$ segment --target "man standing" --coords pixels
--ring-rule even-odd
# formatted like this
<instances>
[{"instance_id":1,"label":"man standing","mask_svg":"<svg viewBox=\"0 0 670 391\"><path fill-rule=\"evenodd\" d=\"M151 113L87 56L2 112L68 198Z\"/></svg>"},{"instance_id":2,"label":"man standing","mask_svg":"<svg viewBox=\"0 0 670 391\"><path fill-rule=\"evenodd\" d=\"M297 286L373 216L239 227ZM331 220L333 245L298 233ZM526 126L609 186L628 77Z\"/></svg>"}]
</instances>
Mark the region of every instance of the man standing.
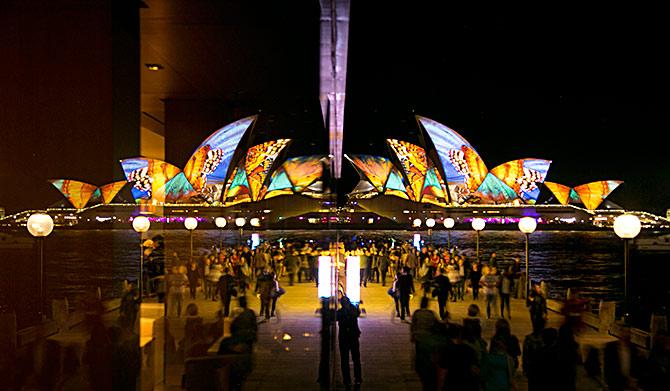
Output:
<instances>
[{"instance_id":1,"label":"man standing","mask_svg":"<svg viewBox=\"0 0 670 391\"><path fill-rule=\"evenodd\" d=\"M544 326L548 317L546 300L543 296L540 284L534 284L533 289L527 299L527 305L529 309L530 316L534 331L541 330Z\"/></svg>"},{"instance_id":2,"label":"man standing","mask_svg":"<svg viewBox=\"0 0 670 391\"><path fill-rule=\"evenodd\" d=\"M270 306L272 298L272 289L275 285L274 277L271 271L271 266L266 266L265 270L258 276L255 289L255 292L259 294L261 306L260 311L260 316L265 315L265 320L270 320Z\"/></svg>"},{"instance_id":3,"label":"man standing","mask_svg":"<svg viewBox=\"0 0 670 391\"><path fill-rule=\"evenodd\" d=\"M435 277L434 282L434 287L435 285L433 296L437 296L439 309L439 315L442 320L444 320L447 314L446 308L447 302L451 289L452 289L450 281L446 274L444 269L440 269L439 274Z\"/></svg>"},{"instance_id":4,"label":"man standing","mask_svg":"<svg viewBox=\"0 0 670 391\"><path fill-rule=\"evenodd\" d=\"M219 295L222 303L223 313L224 318L229 316L229 314L231 297L237 294L235 287L236 283L234 277L230 273L230 269L227 267L225 267L222 274L217 283L216 291L215 296Z\"/></svg>"},{"instance_id":5,"label":"man standing","mask_svg":"<svg viewBox=\"0 0 670 391\"><path fill-rule=\"evenodd\" d=\"M344 296L340 299L341 307L337 312L337 317L339 333L338 337L341 362L341 367L344 385L348 388L351 386L351 379L349 363L349 354L351 353L352 360L354 365L354 379L357 386L361 384L362 380L359 339L361 333L358 324L357 320L360 315L360 311L358 307L352 305L348 297Z\"/></svg>"},{"instance_id":6,"label":"man standing","mask_svg":"<svg viewBox=\"0 0 670 391\"><path fill-rule=\"evenodd\" d=\"M396 289L398 290L401 309L401 320L405 320L405 315L410 316L410 311L409 306L410 294L413 294L415 291L412 276L408 274L409 268L405 266L402 270L402 274L398 278L396 285Z\"/></svg>"},{"instance_id":7,"label":"man standing","mask_svg":"<svg viewBox=\"0 0 670 391\"><path fill-rule=\"evenodd\" d=\"M287 253L285 261L286 263L286 271L288 275L289 279L289 287L294 285L295 276L296 272L298 272L300 264L300 257L299 253L297 249L291 247L287 249Z\"/></svg>"}]
</instances>

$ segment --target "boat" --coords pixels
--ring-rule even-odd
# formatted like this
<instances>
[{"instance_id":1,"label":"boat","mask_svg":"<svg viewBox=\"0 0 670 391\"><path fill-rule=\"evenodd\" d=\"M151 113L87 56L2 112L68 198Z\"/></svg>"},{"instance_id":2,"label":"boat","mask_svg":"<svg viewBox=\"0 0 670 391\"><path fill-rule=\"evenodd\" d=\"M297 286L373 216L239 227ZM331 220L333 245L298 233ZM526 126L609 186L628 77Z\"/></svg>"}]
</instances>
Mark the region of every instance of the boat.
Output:
<instances>
[{"instance_id":1,"label":"boat","mask_svg":"<svg viewBox=\"0 0 670 391\"><path fill-rule=\"evenodd\" d=\"M666 234L660 236L644 238L635 239L634 244L635 248L639 251L670 252L670 234Z\"/></svg>"}]
</instances>

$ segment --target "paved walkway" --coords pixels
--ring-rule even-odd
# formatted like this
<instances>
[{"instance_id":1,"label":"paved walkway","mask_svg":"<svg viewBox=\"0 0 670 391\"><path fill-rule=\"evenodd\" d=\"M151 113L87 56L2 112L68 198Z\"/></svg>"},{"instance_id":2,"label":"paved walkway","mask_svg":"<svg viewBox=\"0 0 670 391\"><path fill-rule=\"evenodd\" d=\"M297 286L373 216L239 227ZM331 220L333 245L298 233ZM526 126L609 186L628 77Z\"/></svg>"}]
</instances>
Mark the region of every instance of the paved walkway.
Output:
<instances>
[{"instance_id":1,"label":"paved walkway","mask_svg":"<svg viewBox=\"0 0 670 391\"><path fill-rule=\"evenodd\" d=\"M316 288L311 282L288 286L287 282L281 281L287 293L278 300L276 315L268 322L263 321L259 325L258 342L255 346L255 366L245 385L245 390L318 390L317 378L320 355L320 336L321 320L316 311L319 306ZM389 286L373 283L360 290L365 314L358 322L362 332L360 341L363 381L362 390L421 390L421 385L413 367L413 345L410 341L409 323L400 321L395 315L393 300L386 294ZM531 333L531 325L524 301L512 299L512 332L523 342L524 336ZM485 303L483 299L475 302L468 297L465 301L448 303L452 321L460 322L472 302L478 304L485 316ZM183 364L175 363L168 366L167 390L180 390L181 375L183 371ZM203 299L200 292L196 302L205 321L214 320L214 314L220 307L219 303ZM483 336L488 342L495 331L495 322L499 317L497 310L491 320L483 319ZM599 390L597 382L581 373L578 390ZM337 390L343 389L339 366L339 358L336 354L332 369ZM177 341L183 336L183 325L174 319L170 322L171 330ZM550 312L547 327L560 327L562 316ZM527 390L526 380L519 369L516 375L517 390ZM249 306L258 314L260 304L256 296L249 296ZM416 294L411 301L410 308L413 312L419 306L420 294ZM437 312L437 302L431 299L430 308ZM226 334L230 320L226 318Z\"/></svg>"}]
</instances>

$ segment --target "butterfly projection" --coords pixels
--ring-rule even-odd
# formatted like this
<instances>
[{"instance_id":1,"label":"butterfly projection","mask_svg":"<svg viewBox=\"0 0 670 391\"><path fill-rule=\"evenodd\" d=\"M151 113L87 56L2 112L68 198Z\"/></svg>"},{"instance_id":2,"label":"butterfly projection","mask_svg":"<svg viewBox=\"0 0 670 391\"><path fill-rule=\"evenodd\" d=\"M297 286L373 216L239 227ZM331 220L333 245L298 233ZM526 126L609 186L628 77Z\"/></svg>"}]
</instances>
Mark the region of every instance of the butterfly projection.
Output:
<instances>
[{"instance_id":1,"label":"butterfly projection","mask_svg":"<svg viewBox=\"0 0 670 391\"><path fill-rule=\"evenodd\" d=\"M276 159L280 152L290 143L291 139L278 139L280 140L270 141L249 148L245 158L241 160L231 175L226 187L223 198L226 205L231 205L243 202L256 201L262 199L266 191L264 187L269 174Z\"/></svg>"},{"instance_id":2,"label":"butterfly projection","mask_svg":"<svg viewBox=\"0 0 670 391\"><path fill-rule=\"evenodd\" d=\"M434 203L440 205L445 205L445 194L444 183L428 158L426 158L421 147L393 139L393 146L403 152L401 163L404 169L410 171L413 182L409 181L393 164L391 160L383 157L367 155L345 155L358 172L362 180L353 193L363 194L373 192L380 194L392 195L413 201ZM411 156L409 151L418 155L418 160ZM425 174L421 174L424 166L429 168L425 168Z\"/></svg>"},{"instance_id":3,"label":"butterfly projection","mask_svg":"<svg viewBox=\"0 0 670 391\"><path fill-rule=\"evenodd\" d=\"M214 132L197 147L187 162L183 171L171 164L160 160L142 157L123 159L121 163L127 181L133 184L132 191L133 196L137 202L144 202L155 204L185 200L197 195L204 195L207 200L212 202L220 198L222 188L235 150L248 128L253 124L257 117L251 116L234 122L223 127Z\"/></svg>"},{"instance_id":4,"label":"butterfly projection","mask_svg":"<svg viewBox=\"0 0 670 391\"><path fill-rule=\"evenodd\" d=\"M274 171L270 179L269 184L262 189L261 194L262 199L267 199L282 195L299 194L309 195L312 192L321 192L323 185L321 179L324 172L324 164L328 163L327 157L322 155L311 155L309 156L300 156L287 159L283 164Z\"/></svg>"},{"instance_id":5,"label":"butterfly projection","mask_svg":"<svg viewBox=\"0 0 670 391\"><path fill-rule=\"evenodd\" d=\"M593 210L597 209L600 205L617 187L624 182L616 180L602 180L580 185L573 188L568 186L552 182L544 182L545 185L562 205L566 205L572 203L583 203L586 209Z\"/></svg>"},{"instance_id":6,"label":"butterfly projection","mask_svg":"<svg viewBox=\"0 0 670 391\"><path fill-rule=\"evenodd\" d=\"M84 208L89 202L101 202L105 204L110 204L127 182L125 181L117 181L99 187L94 185L79 181L67 179L53 179L48 181L76 208L80 209Z\"/></svg>"},{"instance_id":7,"label":"butterfly projection","mask_svg":"<svg viewBox=\"0 0 670 391\"><path fill-rule=\"evenodd\" d=\"M420 125L428 134L436 149L440 164L446 177L446 184L450 201L459 204L467 202L471 199L478 198L484 202L510 202L516 199L520 199L525 203L534 204L539 196L540 190L538 184L543 183L546 177L551 161L547 160L530 158L514 160L500 165L489 171L482 159L470 143L454 130L438 122L425 117L417 116L417 120Z\"/></svg>"}]
</instances>

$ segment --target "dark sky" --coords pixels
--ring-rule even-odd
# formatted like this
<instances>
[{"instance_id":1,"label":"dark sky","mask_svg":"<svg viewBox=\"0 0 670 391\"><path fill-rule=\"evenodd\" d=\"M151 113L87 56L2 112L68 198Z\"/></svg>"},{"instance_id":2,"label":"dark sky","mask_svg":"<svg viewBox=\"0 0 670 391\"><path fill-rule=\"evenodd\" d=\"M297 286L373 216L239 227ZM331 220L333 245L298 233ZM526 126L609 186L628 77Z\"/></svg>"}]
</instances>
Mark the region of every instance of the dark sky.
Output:
<instances>
[{"instance_id":1,"label":"dark sky","mask_svg":"<svg viewBox=\"0 0 670 391\"><path fill-rule=\"evenodd\" d=\"M630 209L662 211L670 207L670 183L668 179L667 145L662 141L668 127L668 63L664 51L664 38L670 35L661 14L651 9L550 9L536 12L468 13L442 6L410 4L396 7L368 1L353 3L351 14L345 130L345 151L388 153L381 140L390 136L416 141L418 129L413 114L426 116L450 126L472 143L490 169L508 160L526 157L546 158L553 161L547 180L574 186L599 179L621 179L625 182L610 198Z\"/></svg>"}]
</instances>

